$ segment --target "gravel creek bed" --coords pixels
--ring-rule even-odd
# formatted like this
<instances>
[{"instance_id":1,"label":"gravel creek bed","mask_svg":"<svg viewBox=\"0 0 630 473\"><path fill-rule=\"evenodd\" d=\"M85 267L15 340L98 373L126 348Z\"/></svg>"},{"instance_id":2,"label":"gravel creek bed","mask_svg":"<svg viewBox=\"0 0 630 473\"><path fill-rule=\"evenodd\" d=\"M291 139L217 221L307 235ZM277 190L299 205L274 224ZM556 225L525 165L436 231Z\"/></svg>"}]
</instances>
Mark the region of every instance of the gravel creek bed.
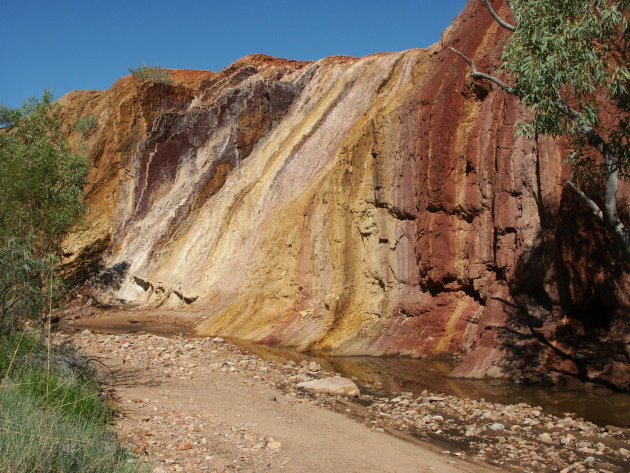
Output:
<instances>
[{"instance_id":1,"label":"gravel creek bed","mask_svg":"<svg viewBox=\"0 0 630 473\"><path fill-rule=\"evenodd\" d=\"M160 369L162 376L176 380L203 377L204 373L217 372L226 376L241 374L247 377L244 388L253 383L262 383L277 389L289 403L309 403L330 408L370 427L414 442L425 442L444 455L519 472L596 472L627 473L630 469L630 430L609 426L601 427L569 413L559 416L550 415L537 406L523 404L509 405L459 398L449 395L424 391L419 395L402 392L393 397L385 397L364 391L356 398L308 393L295 387L297 383L335 374L324 372L319 364L308 360L281 362L269 361L219 338L165 337L142 333L115 335L100 334L85 330L73 333L67 330L56 337L57 341L70 341L111 367L111 392L118 409L117 429L121 438L139 454L148 456L158 463L153 472L180 471L239 471L239 457L247 457L250 464L260 465L261 471L290 471L278 453L282 447L279 442L248 431L245 419L242 428L215 421L211 414L180 403L158 413L158 405L167 402L167 398L123 399L117 397L116 383L134 381L115 379L116 367L125 364ZM132 425L125 413L129 409L142 410L142 426ZM202 466L200 459L208 461L212 466Z\"/></svg>"}]
</instances>

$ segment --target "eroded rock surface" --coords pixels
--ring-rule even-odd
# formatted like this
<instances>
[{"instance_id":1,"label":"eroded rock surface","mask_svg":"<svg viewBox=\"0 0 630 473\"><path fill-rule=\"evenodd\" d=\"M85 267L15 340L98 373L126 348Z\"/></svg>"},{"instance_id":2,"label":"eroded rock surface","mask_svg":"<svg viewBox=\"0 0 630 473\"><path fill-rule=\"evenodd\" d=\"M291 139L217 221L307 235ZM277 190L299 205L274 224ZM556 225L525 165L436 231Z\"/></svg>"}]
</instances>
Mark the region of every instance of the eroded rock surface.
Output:
<instances>
[{"instance_id":1,"label":"eroded rock surface","mask_svg":"<svg viewBox=\"0 0 630 473\"><path fill-rule=\"evenodd\" d=\"M547 139L514 138L514 123L527 117L527 111L510 97L488 84L471 82L466 65L445 46L453 45L474 59L480 69L495 71L503 34L479 2L470 2L437 44L428 49L379 54L363 58L333 57L311 63L285 60L259 55L246 57L220 72L170 71L175 85L140 83L126 76L106 91L76 91L62 98L68 132L75 146L86 144L93 162L88 191L90 228L68 240L67 271L90 287L90 296L105 304L128 303L146 307L184 307L199 314L198 332L350 355L466 355L455 376L509 376L527 381L552 381L567 376L629 390L628 269L603 229L565 185L564 144ZM96 127L82 134L72 129L79 116L96 117ZM620 213L628 218L628 188L620 198Z\"/></svg>"}]
</instances>

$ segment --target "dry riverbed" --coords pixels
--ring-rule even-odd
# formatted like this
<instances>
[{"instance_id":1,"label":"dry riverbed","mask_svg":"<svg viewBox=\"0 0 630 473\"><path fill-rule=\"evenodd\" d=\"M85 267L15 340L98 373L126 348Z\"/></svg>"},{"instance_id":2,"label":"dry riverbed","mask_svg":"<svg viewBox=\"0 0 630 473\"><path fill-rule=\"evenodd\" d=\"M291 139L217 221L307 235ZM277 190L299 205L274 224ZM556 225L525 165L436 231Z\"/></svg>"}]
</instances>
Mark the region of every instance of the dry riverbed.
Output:
<instances>
[{"instance_id":1,"label":"dry riverbed","mask_svg":"<svg viewBox=\"0 0 630 473\"><path fill-rule=\"evenodd\" d=\"M295 386L300 382L332 375L313 362L275 362L263 359L223 340L182 336L164 337L140 332L117 335L97 333L82 328L73 333L70 329L59 335L60 339L71 341L109 365L112 391L119 411L117 429L122 440L154 464L154 472L353 472L370 473L515 471L520 472L602 472L625 473L630 471L630 431L613 427L599 427L568 413L560 418L547 414L540 408L523 404L504 405L426 392L419 396L404 392L393 398L377 396L363 391L357 398L306 393Z\"/></svg>"}]
</instances>

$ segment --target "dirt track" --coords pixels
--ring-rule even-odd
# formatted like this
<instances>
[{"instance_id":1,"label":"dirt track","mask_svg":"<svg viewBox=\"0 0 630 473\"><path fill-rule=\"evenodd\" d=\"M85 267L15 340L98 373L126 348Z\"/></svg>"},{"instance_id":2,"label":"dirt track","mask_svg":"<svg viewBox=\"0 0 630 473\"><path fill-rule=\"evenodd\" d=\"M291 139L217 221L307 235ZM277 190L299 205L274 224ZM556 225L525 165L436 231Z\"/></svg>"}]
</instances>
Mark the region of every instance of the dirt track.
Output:
<instances>
[{"instance_id":1,"label":"dirt track","mask_svg":"<svg viewBox=\"0 0 630 473\"><path fill-rule=\"evenodd\" d=\"M327 375L317 368L309 369L307 360L269 361L225 341L191 336L191 314L132 312L118 312L77 320L61 334L110 366L113 392L121 415L116 423L120 438L155 465L154 473L179 472L254 472L321 473L492 472L625 472L630 458L630 431L604 429L570 415L560 418L540 412L540 407L501 405L427 393L417 398L408 393L392 399L364 393L356 400L338 396L308 394L295 388L298 382Z\"/></svg>"},{"instance_id":2,"label":"dirt track","mask_svg":"<svg viewBox=\"0 0 630 473\"><path fill-rule=\"evenodd\" d=\"M313 404L306 398L299 398L272 386L283 382L276 371L255 356L249 356L234 346L205 339L168 338L146 334L112 335L77 332L68 336L88 353L101 357L112 369L114 393L121 413L116 425L121 438L155 464L154 472L258 472L263 471L305 473L355 472L360 473L477 472L500 471L490 467L481 467L443 455L417 442L403 440L365 426L341 414ZM118 313L113 319L93 319L79 322L81 332L88 325L95 331L125 332L125 319L130 330L148 329L141 319ZM163 332L186 330L164 321Z\"/></svg>"}]
</instances>

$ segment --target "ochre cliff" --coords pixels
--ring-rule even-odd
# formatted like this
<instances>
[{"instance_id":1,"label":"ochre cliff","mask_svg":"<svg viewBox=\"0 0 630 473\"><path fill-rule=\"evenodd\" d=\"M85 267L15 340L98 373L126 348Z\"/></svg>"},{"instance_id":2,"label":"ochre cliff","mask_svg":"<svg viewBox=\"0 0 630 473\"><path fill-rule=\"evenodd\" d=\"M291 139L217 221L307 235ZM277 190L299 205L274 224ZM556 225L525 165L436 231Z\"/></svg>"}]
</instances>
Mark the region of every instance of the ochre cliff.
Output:
<instances>
[{"instance_id":1,"label":"ochre cliff","mask_svg":"<svg viewBox=\"0 0 630 473\"><path fill-rule=\"evenodd\" d=\"M88 286L94 299L103 304L134 304L140 307L185 308L199 317L198 332L350 355L358 354L416 356L450 354L464 355L456 376L506 376L527 381L553 380L564 375L629 389L628 270L608 236L565 185L564 144L547 138L534 141L514 137L514 123L527 117L527 111L512 98L488 84L472 82L465 63L446 47L452 45L474 59L480 69L495 71L503 32L478 2L470 2L437 44L428 49L378 54L364 58L332 57L311 63L284 60L258 55L243 58L221 72L170 71L174 85L141 83L127 76L105 91L75 91L62 98L65 124L74 146L87 148L93 164L87 190L90 212L86 229L68 239L66 271ZM72 129L79 116L96 117L96 127L82 134ZM623 219L628 217L628 188L619 199Z\"/></svg>"}]
</instances>

